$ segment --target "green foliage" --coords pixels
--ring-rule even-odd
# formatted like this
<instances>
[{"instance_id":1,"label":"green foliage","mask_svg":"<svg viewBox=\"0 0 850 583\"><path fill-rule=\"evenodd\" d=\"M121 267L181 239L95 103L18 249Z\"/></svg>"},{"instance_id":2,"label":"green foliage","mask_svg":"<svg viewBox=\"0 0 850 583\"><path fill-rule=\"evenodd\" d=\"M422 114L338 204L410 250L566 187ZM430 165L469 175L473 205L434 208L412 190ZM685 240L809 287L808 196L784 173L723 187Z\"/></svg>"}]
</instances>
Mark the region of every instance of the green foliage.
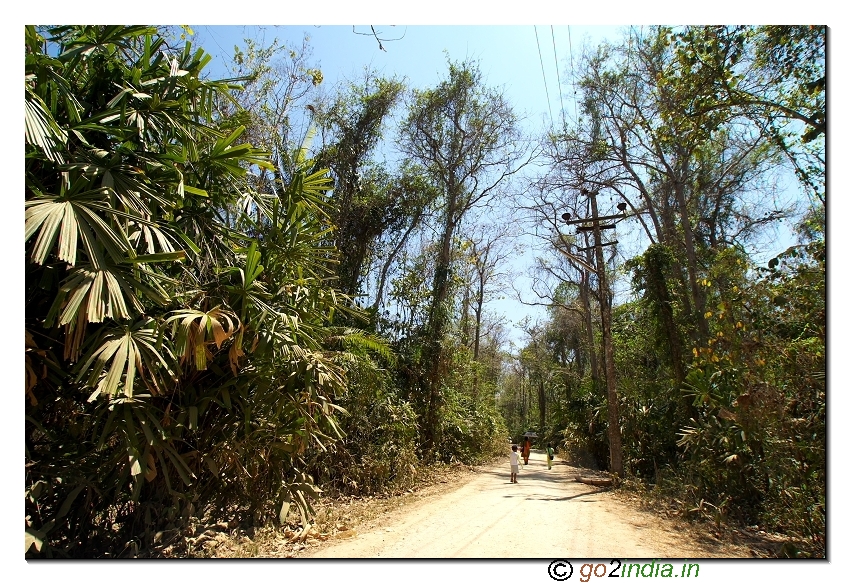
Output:
<instances>
[{"instance_id":1,"label":"green foliage","mask_svg":"<svg viewBox=\"0 0 850 583\"><path fill-rule=\"evenodd\" d=\"M345 390L345 358L354 358L329 324L345 300L328 285L335 253L328 239L327 171L313 168L302 154L293 156L288 179L273 190L256 191L256 172L278 169L267 154L242 141L243 129L216 115L220 105L232 102L232 84L204 79L203 68L211 58L199 49L167 47L155 30L146 27L70 26L45 28L26 27L26 366L26 511L28 556L67 557L117 555L132 538L146 548L158 530L177 527L186 518L211 508L220 515L241 514L263 521L293 503L306 521L317 487L305 472L307 451L325 448L340 436L334 399Z\"/></svg>"},{"instance_id":2,"label":"green foliage","mask_svg":"<svg viewBox=\"0 0 850 583\"><path fill-rule=\"evenodd\" d=\"M680 502L687 514L775 529L799 539L807 554L823 557L825 513L825 202L824 189L825 85L825 28L817 26L652 27L640 35L633 28L620 45L605 45L585 59L582 82L585 117L548 142L551 166L538 200L541 216L554 208L580 209L583 202L568 192L595 184L624 199L652 244L625 263L634 294L627 300L618 290L612 331L626 472L656 486L658 491ZM574 458L592 464L595 451L608 449L598 414L605 401L592 387L592 367L572 366L592 354L593 344L574 343L570 331L556 325L560 308L577 311L585 337L598 342L595 315L584 305L575 305L561 286L553 295L549 321L530 334L508 394L502 396L511 429L542 415L542 428L557 427ZM810 200L797 229L801 242L758 268L746 252L761 240L764 227L793 216L791 208L761 206L767 199L777 200L771 173L785 170L786 161L796 173ZM558 388L560 405L544 408L534 398L542 379ZM557 274L561 282L594 280L574 266ZM547 328L559 331L556 342L544 343ZM565 236L557 242L568 251L578 242ZM579 379L561 374L565 368Z\"/></svg>"},{"instance_id":3,"label":"green foliage","mask_svg":"<svg viewBox=\"0 0 850 583\"><path fill-rule=\"evenodd\" d=\"M423 354L421 361L424 369L418 378L425 405L422 418L423 448L433 450L438 444L438 412L442 401L440 372L445 358L443 347L451 316L452 261L456 235L463 220L470 212L507 183L509 178L522 164L526 149L519 136L518 120L503 94L485 86L478 64L469 61L458 63L449 62L448 76L431 89L415 91L409 114L401 126L401 151L422 167L428 180L439 194L437 205L439 218L430 305L422 344Z\"/></svg>"},{"instance_id":4,"label":"green foliage","mask_svg":"<svg viewBox=\"0 0 850 583\"><path fill-rule=\"evenodd\" d=\"M724 459L739 465L736 478L743 481L738 492L757 491L763 510L761 518L775 527L812 540L816 548L822 548L825 505L825 246L821 240L802 247L792 247L770 262L770 268L760 270L760 277L745 288L740 288L739 308L717 313L715 338L711 345L697 349L699 357L692 372L706 418L724 420L726 440L740 435L740 442L728 441L730 448ZM708 444L692 453L705 459L707 448L718 456L722 453ZM697 438L708 439L704 430L683 436L683 444Z\"/></svg>"},{"instance_id":5,"label":"green foliage","mask_svg":"<svg viewBox=\"0 0 850 583\"><path fill-rule=\"evenodd\" d=\"M457 461L468 464L479 463L504 453L504 447L508 434L502 417L496 410L492 397L495 387L485 379L483 363L473 361L470 349L455 345L451 351L443 379L444 387L439 416L440 422L436 435L436 456L440 461L449 462Z\"/></svg>"},{"instance_id":6,"label":"green foliage","mask_svg":"<svg viewBox=\"0 0 850 583\"><path fill-rule=\"evenodd\" d=\"M414 92L400 142L409 159L395 170L371 156L404 89L399 81L368 77L327 103L312 100L323 75L308 62L309 50L249 42L234 58L245 88L205 77L209 55L143 26L25 27L25 476L26 556L65 557L118 556L129 544L148 548L160 530L175 529L200 512L261 522L296 512L305 523L321 490L368 494L408 488L424 462L479 462L504 452L505 439L532 429L580 462L604 469L608 462L607 425L593 276L560 280L547 321L528 328L529 341L509 362L497 334L481 334L484 283L474 297L471 272L484 264L474 233L458 231L487 197L501 191L523 162L517 121L503 95L485 87L475 63L449 63L448 77L433 88ZM647 37L604 48L589 60L582 83L589 123L550 137L560 190L590 180L618 190L655 243L625 264L636 295L614 307L613 339L626 470L683 502L689 514L762 525L809 541L807 553L822 555L825 547L825 215L823 149L825 134L824 30L820 27L653 27ZM786 210L751 209L744 197L763 191L780 154L790 161L813 201L798 229L802 242L758 268L742 249ZM350 300L375 273L378 284L371 321ZM311 160L311 142L322 130L325 144ZM476 313L476 334L470 334L470 309Z\"/></svg>"},{"instance_id":7,"label":"green foliage","mask_svg":"<svg viewBox=\"0 0 850 583\"><path fill-rule=\"evenodd\" d=\"M605 400L589 386L584 386L564 401L561 407L561 418L557 426L560 430L559 442L569 459L576 463L596 469L607 468L609 461L607 439L607 421Z\"/></svg>"},{"instance_id":8,"label":"green foliage","mask_svg":"<svg viewBox=\"0 0 850 583\"><path fill-rule=\"evenodd\" d=\"M669 79L670 86L690 107L689 115L697 116L715 111L727 117L747 117L766 129L788 159L801 182L815 200L824 201L825 166L822 154L826 129L826 26L785 25L781 26L740 26L686 27L679 33L668 32L680 66L678 75Z\"/></svg>"},{"instance_id":9,"label":"green foliage","mask_svg":"<svg viewBox=\"0 0 850 583\"><path fill-rule=\"evenodd\" d=\"M654 320L655 344L658 350L662 352L673 369L681 370L683 357L681 353L682 337L678 322L682 320L681 314L676 313L676 306L682 301L676 301L678 293L674 272L675 260L672 250L663 244L652 244L642 256L629 261L625 267L631 269L634 275L633 282L636 291L643 292L643 300L650 311L649 316Z\"/></svg>"},{"instance_id":10,"label":"green foliage","mask_svg":"<svg viewBox=\"0 0 850 583\"><path fill-rule=\"evenodd\" d=\"M345 412L340 418L340 427L345 437L331 446L328 453L314 458L312 464L319 481L335 491L365 495L408 488L415 478L420 462L417 456L416 416L410 404L400 399L394 392L389 371L377 367L374 361L360 359L345 364L350 387L338 402Z\"/></svg>"},{"instance_id":11,"label":"green foliage","mask_svg":"<svg viewBox=\"0 0 850 583\"><path fill-rule=\"evenodd\" d=\"M399 101L404 87L400 81L372 77L367 73L361 83L352 83L323 111L319 112L319 121L329 135L326 139L331 141L318 156L319 161L326 161L336 179L332 200L334 222L337 227L335 235L336 246L342 251L337 271L341 290L354 296L359 293L363 269L371 262L378 239L387 231L395 228L415 211L416 206L410 198L410 191L386 172L382 164L376 164L372 159L374 149L378 146L386 121Z\"/></svg>"},{"instance_id":12,"label":"green foliage","mask_svg":"<svg viewBox=\"0 0 850 583\"><path fill-rule=\"evenodd\" d=\"M484 462L504 452L507 434L504 423L492 404L482 401L477 402L468 395L454 389L445 389L443 404L440 413L440 425L438 429L436 455L440 461L471 464Z\"/></svg>"},{"instance_id":13,"label":"green foliage","mask_svg":"<svg viewBox=\"0 0 850 583\"><path fill-rule=\"evenodd\" d=\"M663 479L665 491L686 503L693 514L766 526L809 541L809 551L817 555L823 547L825 440L824 345L825 335L824 242L819 241L791 248L769 262L769 268L752 269L742 251L732 247L717 253L702 285L707 291L709 310L704 316L710 323L711 336L704 345L695 346L681 395L653 379L666 376L663 371L642 370L641 362L628 359L652 343L636 335L640 327L630 327L621 319L618 324L625 339L617 343L618 364L630 373L622 376L624 427L632 472L655 483ZM643 312L631 307L638 319L657 319L657 311ZM681 407L682 396L688 401L688 408ZM645 463L651 454L653 465Z\"/></svg>"}]
</instances>

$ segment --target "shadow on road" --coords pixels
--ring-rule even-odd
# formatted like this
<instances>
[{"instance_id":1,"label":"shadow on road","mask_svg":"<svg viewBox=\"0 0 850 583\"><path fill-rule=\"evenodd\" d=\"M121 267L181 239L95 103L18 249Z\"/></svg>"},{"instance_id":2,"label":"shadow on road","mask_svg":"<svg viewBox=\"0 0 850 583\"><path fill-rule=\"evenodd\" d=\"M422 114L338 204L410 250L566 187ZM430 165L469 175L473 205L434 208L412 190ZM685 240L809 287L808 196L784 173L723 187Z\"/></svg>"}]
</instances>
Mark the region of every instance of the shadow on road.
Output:
<instances>
[{"instance_id":1,"label":"shadow on road","mask_svg":"<svg viewBox=\"0 0 850 583\"><path fill-rule=\"evenodd\" d=\"M557 461L552 470L548 470L545 466L532 465L526 466L522 466L518 475L518 479L521 484L524 481L540 481L556 483L563 483L573 481L578 472L570 466L558 465ZM507 465L504 469L498 468L491 468L481 471L482 474L488 474L496 477L509 479L510 473L509 467Z\"/></svg>"},{"instance_id":2,"label":"shadow on road","mask_svg":"<svg viewBox=\"0 0 850 583\"><path fill-rule=\"evenodd\" d=\"M525 500L544 501L550 501L554 502L572 500L584 496L592 495L599 493L596 491L590 491L577 494L571 496L559 497L540 495L530 495L521 493L504 495L503 498L524 498ZM597 502L593 500L586 500L586 502Z\"/></svg>"},{"instance_id":3,"label":"shadow on road","mask_svg":"<svg viewBox=\"0 0 850 583\"><path fill-rule=\"evenodd\" d=\"M591 486L574 482L576 476L580 475L581 469L572 466L559 461L554 462L551 470L547 468L544 455L542 460L533 456L528 466L521 464L516 487L509 482L510 470L508 465L491 467L480 472L499 479L500 487L517 488L517 490L504 494L503 498L513 498L536 501L562 502L584 497L602 492L609 489ZM569 485L571 489L580 488L580 492L566 496L548 495L544 492L538 493L526 491L523 485L532 485L536 483L540 484L547 490L554 485ZM594 503L598 501L585 499L580 502Z\"/></svg>"}]
</instances>

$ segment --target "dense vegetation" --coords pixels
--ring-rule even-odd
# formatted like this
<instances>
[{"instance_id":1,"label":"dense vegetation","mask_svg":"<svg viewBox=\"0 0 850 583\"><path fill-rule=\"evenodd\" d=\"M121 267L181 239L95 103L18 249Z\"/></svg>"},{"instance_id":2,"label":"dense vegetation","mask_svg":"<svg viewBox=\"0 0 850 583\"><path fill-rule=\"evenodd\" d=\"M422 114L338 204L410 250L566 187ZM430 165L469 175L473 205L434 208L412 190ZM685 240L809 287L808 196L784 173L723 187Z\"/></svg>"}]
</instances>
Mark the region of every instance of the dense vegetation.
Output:
<instances>
[{"instance_id":1,"label":"dense vegetation","mask_svg":"<svg viewBox=\"0 0 850 583\"><path fill-rule=\"evenodd\" d=\"M549 168L527 206L539 221L550 221L564 210L579 218L590 216L582 189L600 192L600 215L616 214L615 204L623 204L629 216L605 242L637 233L643 244L638 252L607 246L605 268L618 291L613 313L613 350L626 476L655 487L655 493L678 502L681 512L775 529L803 541L809 552L820 555L825 549L825 221L824 214L825 28L801 27L716 27L654 28L641 39L629 34L620 45L604 45L584 57L579 84L583 93L582 118L549 136L546 152ZM567 233L567 226L553 222L555 256L538 258L538 274L551 283L549 319L533 328L516 366L507 405L509 428L535 423L546 439L559 440L579 461L609 468L604 356L600 346L599 304L613 301L585 265L596 265L587 247L594 244L590 233ZM778 223L794 220L797 242L760 265L753 256L777 232ZM801 195L796 202L783 195L789 172L796 174Z\"/></svg>"},{"instance_id":2,"label":"dense vegetation","mask_svg":"<svg viewBox=\"0 0 850 583\"><path fill-rule=\"evenodd\" d=\"M140 26L66 26L25 28L26 538L29 558L115 556L153 546L160 532L179 529L191 516L236 517L245 524L285 519L289 510L309 522L312 502L324 491L372 493L407 487L423 464L482 461L503 452L505 441L532 429L567 451L575 461L609 468L606 370L615 370L625 478L653 485L695 513L760 525L800 538L816 555L825 549L825 29L816 27L663 27L587 54L581 69L582 115L539 140L545 172L533 177L528 164L535 149L503 93L488 87L475 62L448 62L446 77L430 89L371 74L321 94L322 73L310 65L309 46L247 44L235 54L233 80L210 80L207 54L171 30ZM509 199L535 224L553 227L535 273L549 318L526 326L527 342L513 355L507 351L506 329L487 303L507 288L518 236L496 212ZM574 235L552 219L565 211L587 217L585 188L626 203L630 219L617 226L622 239L629 228L644 245L628 254L606 245L606 269L617 297L601 293L590 235ZM753 253L780 220L795 221L799 242L761 266ZM612 307L613 367L607 367L601 342L600 301ZM793 208L782 195L781 176L796 176L805 208ZM381 149L395 143L401 162L388 161Z\"/></svg>"}]
</instances>

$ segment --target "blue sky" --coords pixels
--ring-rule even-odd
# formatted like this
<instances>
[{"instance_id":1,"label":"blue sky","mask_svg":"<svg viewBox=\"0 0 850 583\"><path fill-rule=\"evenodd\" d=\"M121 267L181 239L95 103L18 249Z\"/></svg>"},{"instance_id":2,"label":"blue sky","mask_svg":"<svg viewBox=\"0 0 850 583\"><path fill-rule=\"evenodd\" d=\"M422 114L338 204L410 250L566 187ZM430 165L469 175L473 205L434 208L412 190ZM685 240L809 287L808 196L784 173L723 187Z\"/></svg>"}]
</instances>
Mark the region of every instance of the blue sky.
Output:
<instances>
[{"instance_id":1,"label":"blue sky","mask_svg":"<svg viewBox=\"0 0 850 583\"><path fill-rule=\"evenodd\" d=\"M435 84L446 72L446 52L454 60L472 59L480 61L481 69L489 85L503 88L518 111L525 112L531 125L540 127L549 121L550 112L558 118L561 103L571 110L574 103L567 91L559 92L558 78L567 83L571 54L576 64L583 42L597 42L604 38L618 39L620 26L521 25L479 26L452 25L440 26L375 26L380 38L393 39L382 43L384 51L380 49L368 26L335 25L313 26L192 26L196 40L221 63L231 60L234 44L242 45L242 38L260 35L268 42L278 38L298 47L304 35L309 36L315 63L322 69L327 86L333 86L341 79L357 77L365 66L381 74L405 76L411 86L423 88ZM556 52L561 67L556 68Z\"/></svg>"}]
</instances>

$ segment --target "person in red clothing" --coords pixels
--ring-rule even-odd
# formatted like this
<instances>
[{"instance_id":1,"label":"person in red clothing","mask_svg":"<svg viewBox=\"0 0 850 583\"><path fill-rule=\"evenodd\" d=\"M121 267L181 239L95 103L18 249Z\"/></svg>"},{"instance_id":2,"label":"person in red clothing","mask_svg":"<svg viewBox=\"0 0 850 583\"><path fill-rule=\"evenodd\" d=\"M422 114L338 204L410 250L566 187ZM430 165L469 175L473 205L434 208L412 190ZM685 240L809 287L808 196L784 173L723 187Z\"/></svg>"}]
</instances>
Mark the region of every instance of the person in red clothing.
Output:
<instances>
[{"instance_id":1,"label":"person in red clothing","mask_svg":"<svg viewBox=\"0 0 850 583\"><path fill-rule=\"evenodd\" d=\"M522 448L522 456L524 461L524 465L527 465L530 454L531 445L530 438L526 436Z\"/></svg>"}]
</instances>

